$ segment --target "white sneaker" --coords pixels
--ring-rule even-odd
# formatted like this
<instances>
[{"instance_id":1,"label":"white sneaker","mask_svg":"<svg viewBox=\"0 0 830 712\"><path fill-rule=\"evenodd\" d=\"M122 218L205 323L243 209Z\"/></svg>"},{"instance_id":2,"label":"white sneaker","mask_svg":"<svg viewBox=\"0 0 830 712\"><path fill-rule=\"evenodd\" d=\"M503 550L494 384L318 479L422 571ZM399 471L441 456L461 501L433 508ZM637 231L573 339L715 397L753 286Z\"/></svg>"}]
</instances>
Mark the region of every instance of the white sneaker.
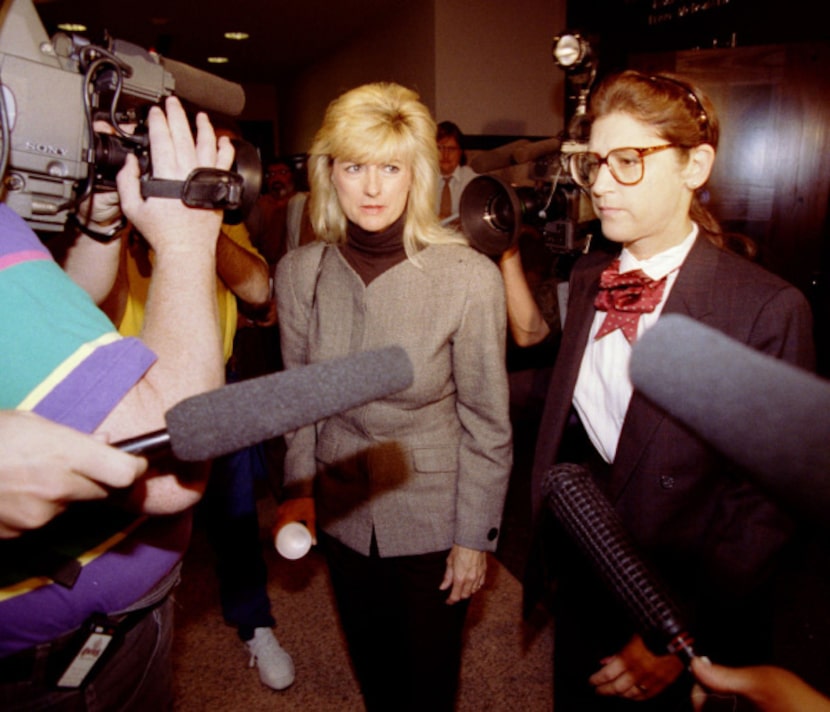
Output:
<instances>
[{"instance_id":1,"label":"white sneaker","mask_svg":"<svg viewBox=\"0 0 830 712\"><path fill-rule=\"evenodd\" d=\"M295 671L292 658L280 645L271 629L265 627L255 628L254 637L245 643L251 654L249 667L257 666L261 682L272 689L282 690L288 687L293 683L295 676Z\"/></svg>"}]
</instances>

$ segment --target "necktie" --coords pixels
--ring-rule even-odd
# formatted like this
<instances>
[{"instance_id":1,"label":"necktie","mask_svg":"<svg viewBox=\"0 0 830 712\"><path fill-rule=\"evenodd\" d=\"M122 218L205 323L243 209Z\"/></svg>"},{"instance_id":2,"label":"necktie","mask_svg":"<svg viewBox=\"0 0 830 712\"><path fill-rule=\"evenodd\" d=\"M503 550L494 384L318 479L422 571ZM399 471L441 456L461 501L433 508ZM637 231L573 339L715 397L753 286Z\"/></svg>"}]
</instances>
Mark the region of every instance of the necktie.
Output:
<instances>
[{"instance_id":1,"label":"necktie","mask_svg":"<svg viewBox=\"0 0 830 712\"><path fill-rule=\"evenodd\" d=\"M635 270L620 274L619 269L619 259L615 259L603 272L600 278L600 290L593 304L597 310L608 312L595 338L598 339L620 328L630 344L636 339L638 321L641 314L653 312L661 300L666 284L666 276L659 280L652 280L641 270Z\"/></svg>"},{"instance_id":2,"label":"necktie","mask_svg":"<svg viewBox=\"0 0 830 712\"><path fill-rule=\"evenodd\" d=\"M449 184L450 178L444 178L444 184L442 189L439 212L439 219L443 219L450 216L452 213L451 197Z\"/></svg>"}]
</instances>

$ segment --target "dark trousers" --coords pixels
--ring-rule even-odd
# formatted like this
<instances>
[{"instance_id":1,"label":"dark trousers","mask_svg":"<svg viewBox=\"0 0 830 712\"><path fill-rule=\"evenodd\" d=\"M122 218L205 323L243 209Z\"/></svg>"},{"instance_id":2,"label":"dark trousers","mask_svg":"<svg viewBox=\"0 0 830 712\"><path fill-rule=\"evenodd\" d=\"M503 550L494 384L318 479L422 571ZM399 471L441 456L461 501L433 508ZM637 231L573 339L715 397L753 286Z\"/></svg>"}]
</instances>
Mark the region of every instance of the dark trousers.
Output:
<instances>
[{"instance_id":1,"label":"dark trousers","mask_svg":"<svg viewBox=\"0 0 830 712\"><path fill-rule=\"evenodd\" d=\"M112 643L116 649L92 676L89 683L78 689L56 689L49 683L51 659L54 654L60 656L62 645L72 638L72 633L50 644L44 644L0 662L0 708L6 712L28 712L47 709L59 712L142 712L149 710L164 712L173 708L171 653L173 638L173 599L169 595L162 604L152 608L118 640ZM28 675L18 680L7 679L13 665L21 666L24 661L29 668Z\"/></svg>"},{"instance_id":2,"label":"dark trousers","mask_svg":"<svg viewBox=\"0 0 830 712\"><path fill-rule=\"evenodd\" d=\"M255 481L264 477L264 452L260 444L215 459L202 507L205 528L216 557L222 611L225 622L236 627L242 640L253 638L255 628L275 626L267 590L267 569L262 548L256 504Z\"/></svg>"},{"instance_id":3,"label":"dark trousers","mask_svg":"<svg viewBox=\"0 0 830 712\"><path fill-rule=\"evenodd\" d=\"M221 607L225 621L236 628L243 642L252 639L256 628L276 625L267 591L268 573L261 542L256 499L256 483L269 478L268 443L260 443L215 459L213 463L210 478L200 510L208 537L216 557L216 569L219 582ZM226 369L226 382L233 383L276 369L277 363L262 360L267 352L255 348L265 336L266 329L246 328L237 332L234 344L234 354Z\"/></svg>"},{"instance_id":4,"label":"dark trousers","mask_svg":"<svg viewBox=\"0 0 830 712\"><path fill-rule=\"evenodd\" d=\"M321 532L320 540L326 555L339 614L355 671L369 712L400 712L413 711L448 712L454 709L461 661L462 633L469 601L446 605L447 592L438 590L446 569L447 551L411 556L381 558L374 547L369 557L361 555Z\"/></svg>"}]
</instances>

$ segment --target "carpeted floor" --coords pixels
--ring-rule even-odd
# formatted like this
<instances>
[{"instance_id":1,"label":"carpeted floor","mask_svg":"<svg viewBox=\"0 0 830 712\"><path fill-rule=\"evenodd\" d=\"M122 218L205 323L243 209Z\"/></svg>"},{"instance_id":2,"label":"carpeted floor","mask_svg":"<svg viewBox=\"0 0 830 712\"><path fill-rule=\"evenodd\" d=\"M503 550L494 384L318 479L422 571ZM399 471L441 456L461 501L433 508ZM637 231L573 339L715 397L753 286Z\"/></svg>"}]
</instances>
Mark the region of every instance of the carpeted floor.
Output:
<instances>
[{"instance_id":1,"label":"carpeted floor","mask_svg":"<svg viewBox=\"0 0 830 712\"><path fill-rule=\"evenodd\" d=\"M177 612L174 662L178 712L192 712L304 710L308 712L358 712L363 709L335 614L324 562L315 550L299 561L286 561L278 555L268 541L275 508L273 497L266 490L259 500L260 525L269 571L269 592L278 622L276 633L281 643L293 656L297 672L295 684L283 693L270 690L260 683L256 669L249 669L247 652L233 629L224 624L218 602L218 587L213 568L213 555L203 533L197 526L191 548L185 560L182 583L176 594ZM489 558L487 589L471 604L457 710L463 712L524 710L532 712L551 709L551 630L535 630L521 621L521 586L513 574L494 557Z\"/></svg>"},{"instance_id":2,"label":"carpeted floor","mask_svg":"<svg viewBox=\"0 0 830 712\"><path fill-rule=\"evenodd\" d=\"M294 685L284 692L271 691L260 683L256 669L248 669L248 653L233 629L224 624L218 601L218 586L213 566L213 555L203 531L197 526L184 564L183 581L176 594L177 610L174 661L177 712L269 711L300 710L307 712L361 712L363 708L336 617L324 562L316 550L297 562L284 560L275 552L269 535L274 519L275 499L264 482L258 499L260 531L269 571L269 593L277 621L276 635L295 660L297 673ZM457 712L539 712L552 710L552 637L549 625L536 629L521 620L521 577L530 544L529 519L529 474L547 371L528 369L511 375L515 459L497 553L489 559L487 587L472 603L467 628ZM798 618L802 611L824 611L830 588L825 576L817 583L815 573L829 571L827 545L814 569L808 567L803 585L796 586L804 599L791 604L793 618L782 629L812 632L811 646L804 647L802 637L793 657L814 661L813 668L806 667L807 678L824 690L828 689L824 643L830 636L830 615L823 614L815 630Z\"/></svg>"},{"instance_id":3,"label":"carpeted floor","mask_svg":"<svg viewBox=\"0 0 830 712\"><path fill-rule=\"evenodd\" d=\"M270 539L276 504L272 492L279 489L279 481L261 484L258 500L260 532L269 572L269 593L277 622L276 635L295 660L296 681L289 689L278 693L261 685L256 669L249 669L247 650L221 616L213 554L202 529L196 525L191 548L185 558L182 583L176 593L177 609L174 668L178 712L198 712L303 710L307 712L359 712L364 709L339 628L323 558L315 550L299 561L287 561L277 554ZM526 370L511 375L515 459L497 553L489 559L486 589L473 600L468 619L457 712L539 712L552 710L552 639L550 627L536 628L522 621L520 576L524 568L529 546L529 475L540 405L536 394L543 392L545 372ZM282 455L279 440L272 454L275 472L279 472Z\"/></svg>"}]
</instances>

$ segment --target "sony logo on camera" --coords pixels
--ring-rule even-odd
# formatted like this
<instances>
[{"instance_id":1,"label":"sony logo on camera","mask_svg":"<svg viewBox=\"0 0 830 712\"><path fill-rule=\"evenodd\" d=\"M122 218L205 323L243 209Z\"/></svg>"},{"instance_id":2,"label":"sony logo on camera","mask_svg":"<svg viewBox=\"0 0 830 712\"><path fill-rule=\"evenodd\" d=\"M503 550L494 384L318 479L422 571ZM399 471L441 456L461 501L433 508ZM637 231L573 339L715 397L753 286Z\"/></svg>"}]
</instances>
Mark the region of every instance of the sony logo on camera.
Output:
<instances>
[{"instance_id":1,"label":"sony logo on camera","mask_svg":"<svg viewBox=\"0 0 830 712\"><path fill-rule=\"evenodd\" d=\"M68 153L67 149L58 146L54 146L42 143L38 143L26 140L24 144L25 149L31 151L53 156L62 157L66 157Z\"/></svg>"}]
</instances>

